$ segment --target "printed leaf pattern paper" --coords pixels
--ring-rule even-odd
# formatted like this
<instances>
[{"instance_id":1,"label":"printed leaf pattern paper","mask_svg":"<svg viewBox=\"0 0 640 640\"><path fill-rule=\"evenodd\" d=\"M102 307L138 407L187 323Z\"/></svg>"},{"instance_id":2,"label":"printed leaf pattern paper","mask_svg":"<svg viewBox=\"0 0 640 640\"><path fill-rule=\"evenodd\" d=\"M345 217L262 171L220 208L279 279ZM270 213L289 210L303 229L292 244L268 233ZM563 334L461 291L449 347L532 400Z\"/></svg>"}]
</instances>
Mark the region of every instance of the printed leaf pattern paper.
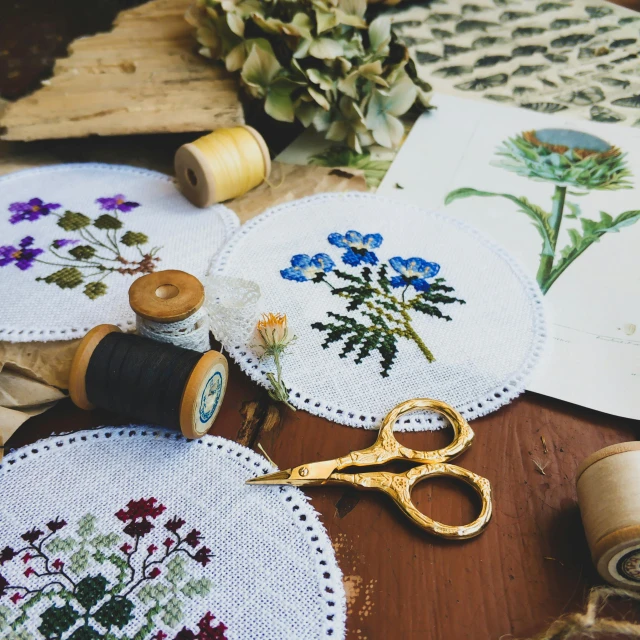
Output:
<instances>
[{"instance_id":1,"label":"printed leaf pattern paper","mask_svg":"<svg viewBox=\"0 0 640 640\"><path fill-rule=\"evenodd\" d=\"M413 53L421 77L432 84L435 91L469 97L480 97L545 113L571 113L600 122L623 122L628 125L640 126L640 16L629 10L609 3L573 1L518 0L465 3L460 0L438 0L427 7L398 7L391 9L394 31Z\"/></svg>"},{"instance_id":2,"label":"printed leaf pattern paper","mask_svg":"<svg viewBox=\"0 0 640 640\"><path fill-rule=\"evenodd\" d=\"M35 262L52 267L50 275L35 279L48 284L53 284L62 289L74 289L82 285L84 295L93 300L107 293L108 287L105 280L113 274L145 274L154 271L161 257L157 255L161 247L146 248L150 240L147 235L138 231L127 230L127 215L139 207L140 203L129 201L122 193L109 197L96 198L99 211L95 219L81 212L64 210L61 204L47 202L35 197L23 202L14 202L8 207L9 221L12 225L30 226L42 219L55 218L60 231L60 238L54 239L46 249L36 246L37 242L31 234L22 238L17 246L9 245L0 246L0 267L14 266L23 271L30 270Z\"/></svg>"},{"instance_id":3,"label":"printed leaf pattern paper","mask_svg":"<svg viewBox=\"0 0 640 640\"><path fill-rule=\"evenodd\" d=\"M162 517L167 508L153 497L133 500L116 512L112 523L100 523L91 513L84 516L73 526L59 516L20 535L24 543L21 548L6 546L0 551L0 628L6 640L21 640L36 625L40 638L63 640L91 640L101 638L128 640L226 640L226 626L205 610L195 630L182 626L185 602L200 599L211 591L213 583L205 577L198 578L194 568L212 563L212 554L204 542L204 536L179 516ZM15 582L4 577L1 572L8 563L19 566L22 578ZM123 635L122 631L133 619L137 608L145 612L136 619L144 620L133 634ZM166 628L177 630L168 634ZM117 526L118 520L126 526Z\"/></svg>"}]
</instances>

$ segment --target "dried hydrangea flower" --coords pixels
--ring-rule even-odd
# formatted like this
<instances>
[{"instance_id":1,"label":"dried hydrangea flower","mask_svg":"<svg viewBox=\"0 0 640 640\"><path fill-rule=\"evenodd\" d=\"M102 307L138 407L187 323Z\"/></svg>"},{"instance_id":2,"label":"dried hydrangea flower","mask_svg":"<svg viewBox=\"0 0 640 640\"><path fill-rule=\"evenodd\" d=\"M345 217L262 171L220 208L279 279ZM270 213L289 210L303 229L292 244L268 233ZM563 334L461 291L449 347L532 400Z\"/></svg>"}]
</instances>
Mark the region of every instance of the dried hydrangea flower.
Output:
<instances>
[{"instance_id":1,"label":"dried hydrangea flower","mask_svg":"<svg viewBox=\"0 0 640 640\"><path fill-rule=\"evenodd\" d=\"M250 98L261 101L267 114L277 120L289 122L296 120L325 134L326 139L344 143L359 153L374 143L391 148L398 147L404 135L404 126L399 119L412 109L418 112L429 108L428 93L432 88L419 78L408 50L394 35L388 17L379 17L368 24L365 16L367 0L301 0L294 2L271 0L196 0L187 13L186 20L195 27L201 55L224 62L228 71L240 71L240 86Z\"/></svg>"}]
</instances>

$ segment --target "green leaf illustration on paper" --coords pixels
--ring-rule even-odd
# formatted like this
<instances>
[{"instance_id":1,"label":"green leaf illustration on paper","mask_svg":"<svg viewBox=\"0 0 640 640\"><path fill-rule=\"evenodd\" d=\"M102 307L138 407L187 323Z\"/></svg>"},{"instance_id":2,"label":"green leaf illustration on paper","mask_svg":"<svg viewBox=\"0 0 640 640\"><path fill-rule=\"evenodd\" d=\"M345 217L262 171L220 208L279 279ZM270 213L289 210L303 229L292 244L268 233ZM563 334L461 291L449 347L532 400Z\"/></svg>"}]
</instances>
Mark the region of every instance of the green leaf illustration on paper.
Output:
<instances>
[{"instance_id":1,"label":"green leaf illustration on paper","mask_svg":"<svg viewBox=\"0 0 640 640\"><path fill-rule=\"evenodd\" d=\"M615 216L600 211L600 220L593 220L584 216L583 207L565 200L569 189L576 189L569 194L583 195L592 190L614 190L631 188L631 173L622 151L604 140L582 132L563 129L545 129L524 132L504 142L498 150L495 165L527 178L554 184L551 210L547 211L524 198L505 193L488 192L472 188L459 188L449 193L444 201L446 205L460 199L472 197L497 197L506 199L516 205L519 211L527 216L537 231L542 241L537 279L542 292L546 294L558 277L590 246L608 233L616 233L640 220L640 210L630 210ZM571 243L560 250L558 243L563 221L578 221L579 227L566 228Z\"/></svg>"}]
</instances>

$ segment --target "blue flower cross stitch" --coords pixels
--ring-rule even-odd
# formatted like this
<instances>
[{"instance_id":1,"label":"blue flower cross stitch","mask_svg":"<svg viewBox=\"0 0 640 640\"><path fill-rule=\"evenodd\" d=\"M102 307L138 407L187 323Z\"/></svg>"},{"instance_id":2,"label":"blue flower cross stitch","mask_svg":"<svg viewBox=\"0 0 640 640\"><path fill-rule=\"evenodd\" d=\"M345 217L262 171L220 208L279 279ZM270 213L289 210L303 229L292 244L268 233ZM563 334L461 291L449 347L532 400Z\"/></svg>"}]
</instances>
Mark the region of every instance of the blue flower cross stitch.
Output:
<instances>
[{"instance_id":1,"label":"blue flower cross stitch","mask_svg":"<svg viewBox=\"0 0 640 640\"><path fill-rule=\"evenodd\" d=\"M357 266L361 264L369 264L374 265L378 263L378 258L372 250L381 246L383 238L379 233L363 235L358 232L353 230L349 230L344 235L337 233L330 234L328 238L329 243L340 248L347 248L346 252L342 256L343 263L353 266Z\"/></svg>"},{"instance_id":2,"label":"blue flower cross stitch","mask_svg":"<svg viewBox=\"0 0 640 640\"><path fill-rule=\"evenodd\" d=\"M389 263L394 270L400 274L390 279L391 286L395 288L402 287L413 286L417 291L428 292L431 286L427 279L435 276L440 270L440 265L433 262L428 262L422 258L416 257L409 258L405 260L400 257L394 257L389 260Z\"/></svg>"},{"instance_id":3,"label":"blue flower cross stitch","mask_svg":"<svg viewBox=\"0 0 640 640\"><path fill-rule=\"evenodd\" d=\"M280 271L282 277L286 279L301 282L323 278L325 274L333 270L335 266L335 264L328 254L320 253L311 257L305 254L294 255L291 259L291 266Z\"/></svg>"},{"instance_id":4,"label":"blue flower cross stitch","mask_svg":"<svg viewBox=\"0 0 640 640\"><path fill-rule=\"evenodd\" d=\"M350 229L345 234L331 233L328 237L329 244L346 250L340 260L352 270L341 270L329 255L320 253L314 255L298 254L292 257L290 266L279 271L283 279L298 282L324 283L329 286L331 294L346 302L346 314L327 311L330 322L315 322L310 326L327 334L322 347L327 348L333 343L342 343L341 359L353 353L355 363L359 364L375 350L381 355L381 377L387 377L398 353L398 339L412 341L430 363L436 358L413 326L412 314L416 312L436 319L451 321L451 317L444 314L439 305L465 302L448 294L454 291L441 277L436 278L441 268L439 264L416 257L404 258L397 256L390 259L388 263L379 264L378 256L372 251L382 246L383 238L381 234L364 234ZM399 274L388 277L389 267ZM398 295L394 290L403 289Z\"/></svg>"}]
</instances>

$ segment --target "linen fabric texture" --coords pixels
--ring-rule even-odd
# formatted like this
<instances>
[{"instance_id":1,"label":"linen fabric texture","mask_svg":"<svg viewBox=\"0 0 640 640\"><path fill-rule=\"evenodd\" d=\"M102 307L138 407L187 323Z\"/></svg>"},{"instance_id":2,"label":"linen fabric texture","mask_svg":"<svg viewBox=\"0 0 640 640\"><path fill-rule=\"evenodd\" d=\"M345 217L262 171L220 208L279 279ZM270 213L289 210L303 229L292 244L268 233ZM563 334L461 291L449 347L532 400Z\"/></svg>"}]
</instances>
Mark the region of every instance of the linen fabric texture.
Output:
<instances>
[{"instance_id":1,"label":"linen fabric texture","mask_svg":"<svg viewBox=\"0 0 640 640\"><path fill-rule=\"evenodd\" d=\"M213 272L256 281L261 290L260 311L287 314L290 333L297 336L283 356L283 378L295 407L346 425L376 429L388 411L404 400L419 397L435 398L456 407L468 420L495 410L520 394L544 347L546 323L539 289L506 251L469 226L450 217L370 194L349 193L314 196L273 208L242 227L220 255ZM268 387L267 373L274 371L273 361L260 360L254 351L255 337L244 344L223 344L230 354L254 380ZM441 418L433 414L415 413L401 419L398 430L428 430L445 426Z\"/></svg>"},{"instance_id":2,"label":"linen fabric texture","mask_svg":"<svg viewBox=\"0 0 640 640\"><path fill-rule=\"evenodd\" d=\"M41 441L7 455L0 466L3 497L0 514L0 636L14 640L55 637L61 640L102 637L143 640L238 640L343 639L345 632L345 596L341 575L328 536L302 492L294 487L246 486L245 480L275 470L270 463L250 450L226 439L208 436L191 441L168 431L134 426L80 432Z\"/></svg>"},{"instance_id":3,"label":"linen fabric texture","mask_svg":"<svg viewBox=\"0 0 640 640\"><path fill-rule=\"evenodd\" d=\"M171 177L155 172L132 167L101 164L67 164L22 171L0 177L0 340L19 342L62 340L81 337L99 323L112 323L124 330L135 329L135 315L128 305L128 289L136 278L154 271L177 268L202 279L216 254L239 225L237 216L221 204L204 210L191 205L179 192Z\"/></svg>"}]
</instances>

